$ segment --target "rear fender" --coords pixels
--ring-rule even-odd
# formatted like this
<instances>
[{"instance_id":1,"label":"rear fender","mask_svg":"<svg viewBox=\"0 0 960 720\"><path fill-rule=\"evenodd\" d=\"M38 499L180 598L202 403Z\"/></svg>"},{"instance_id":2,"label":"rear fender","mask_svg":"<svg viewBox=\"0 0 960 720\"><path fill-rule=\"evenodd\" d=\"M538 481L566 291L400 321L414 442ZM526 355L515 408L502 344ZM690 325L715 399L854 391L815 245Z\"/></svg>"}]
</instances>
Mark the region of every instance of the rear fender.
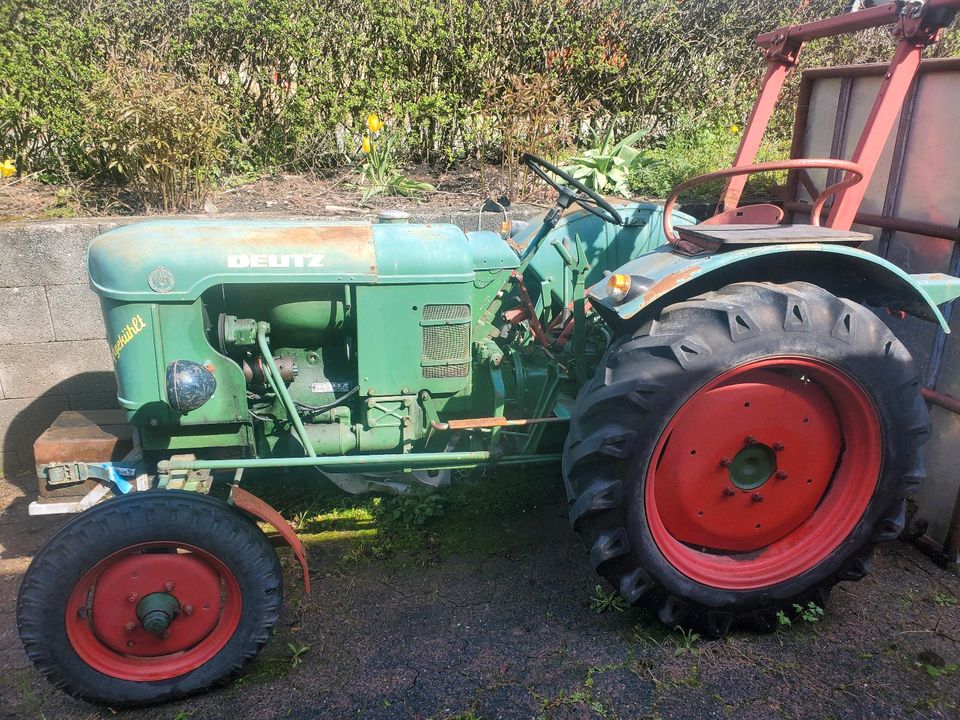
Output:
<instances>
[{"instance_id":1,"label":"rear fender","mask_svg":"<svg viewBox=\"0 0 960 720\"><path fill-rule=\"evenodd\" d=\"M696 257L683 256L664 246L630 261L616 271L632 276L632 286L626 300L617 305L608 295L606 283L600 282L590 288L588 294L593 307L611 325L641 322L653 316L666 305L737 282L764 281L779 283L802 281L813 283L839 296L870 305L904 311L926 320L939 323L945 333L949 333L949 326L937 305L960 296L960 279L939 273L911 275L881 257L862 250L841 245L812 243L753 247Z\"/></svg>"},{"instance_id":2,"label":"rear fender","mask_svg":"<svg viewBox=\"0 0 960 720\"><path fill-rule=\"evenodd\" d=\"M308 564L304 547L302 543L292 528L277 510L261 499L236 485L231 487L231 499L235 507L242 509L274 527L282 540L290 546L302 569L305 593L310 594L310 580Z\"/></svg>"}]
</instances>

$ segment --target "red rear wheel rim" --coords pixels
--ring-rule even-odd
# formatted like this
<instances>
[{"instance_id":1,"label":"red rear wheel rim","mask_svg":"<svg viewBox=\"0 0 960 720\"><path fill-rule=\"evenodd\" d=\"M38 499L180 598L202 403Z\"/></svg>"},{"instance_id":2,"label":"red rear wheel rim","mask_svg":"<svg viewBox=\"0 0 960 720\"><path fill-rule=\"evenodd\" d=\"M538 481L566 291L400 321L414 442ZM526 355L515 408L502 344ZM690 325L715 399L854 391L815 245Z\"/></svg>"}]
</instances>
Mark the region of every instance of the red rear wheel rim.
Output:
<instances>
[{"instance_id":1,"label":"red rear wheel rim","mask_svg":"<svg viewBox=\"0 0 960 720\"><path fill-rule=\"evenodd\" d=\"M712 587L740 590L763 588L790 580L820 564L838 547L859 522L875 491L882 460L882 436L876 409L858 384L836 367L812 358L780 357L749 363L722 374L692 395L670 421L659 440L647 472L644 498L647 523L656 545L672 566L689 578Z\"/></svg>"},{"instance_id":2,"label":"red rear wheel rim","mask_svg":"<svg viewBox=\"0 0 960 720\"><path fill-rule=\"evenodd\" d=\"M130 681L154 681L177 677L196 669L210 660L227 644L239 625L242 604L239 584L231 570L215 556L194 546L177 542L150 542L133 545L104 559L87 572L74 587L67 603L65 618L67 636L74 650L85 663L107 676ZM142 599L157 592L174 597L179 610L170 623L164 636L148 632L138 618L137 608Z\"/></svg>"}]
</instances>

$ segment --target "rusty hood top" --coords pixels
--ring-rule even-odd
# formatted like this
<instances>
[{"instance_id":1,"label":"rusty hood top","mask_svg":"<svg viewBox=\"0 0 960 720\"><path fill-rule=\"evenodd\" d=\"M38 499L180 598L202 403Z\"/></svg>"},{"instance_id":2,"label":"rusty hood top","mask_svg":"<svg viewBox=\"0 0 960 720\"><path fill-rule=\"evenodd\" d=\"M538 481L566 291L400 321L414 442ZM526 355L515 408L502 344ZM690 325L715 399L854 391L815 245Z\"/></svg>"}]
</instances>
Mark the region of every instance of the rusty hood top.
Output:
<instances>
[{"instance_id":1,"label":"rusty hood top","mask_svg":"<svg viewBox=\"0 0 960 720\"><path fill-rule=\"evenodd\" d=\"M87 253L91 286L100 296L127 301L192 301L205 290L217 284L288 282L323 283L356 283L469 282L474 277L474 260L466 234L455 225L375 224L364 222L325 222L305 220L162 219L136 223L109 231L93 240Z\"/></svg>"}]
</instances>

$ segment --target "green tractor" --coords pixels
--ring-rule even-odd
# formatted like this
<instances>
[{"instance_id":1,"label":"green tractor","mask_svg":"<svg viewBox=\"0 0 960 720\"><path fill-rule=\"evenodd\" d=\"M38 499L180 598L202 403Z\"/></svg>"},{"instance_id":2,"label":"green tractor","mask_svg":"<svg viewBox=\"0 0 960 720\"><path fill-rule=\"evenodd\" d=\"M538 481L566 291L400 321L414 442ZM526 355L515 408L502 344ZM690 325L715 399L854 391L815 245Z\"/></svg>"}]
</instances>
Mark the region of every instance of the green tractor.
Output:
<instances>
[{"instance_id":1,"label":"green tractor","mask_svg":"<svg viewBox=\"0 0 960 720\"><path fill-rule=\"evenodd\" d=\"M904 527L904 502L924 477L919 447L930 431L920 380L909 353L870 307L909 313L947 326L937 305L960 296L960 280L946 275L912 275L857 247L872 236L850 230L858 204L916 65L893 65L854 160L798 160L751 165L783 73L769 72L735 167L682 184L663 208L644 203L614 204L541 158L525 156L527 166L557 191L557 205L536 222L499 233L396 222L338 224L292 220L154 220L114 230L95 239L89 249L89 278L102 303L127 431L58 421L36 444L40 496L31 513L77 512L36 555L23 581L16 610L27 655L57 687L80 698L116 707L168 700L203 690L238 673L267 641L283 599L280 564L269 539L252 518L273 525L298 558L309 591L308 560L296 535L274 509L242 487L245 469L315 467L346 492L422 493L444 487L456 468L562 462L571 523L586 545L591 564L627 601L651 607L667 625L696 626L717 637L738 624L771 629L779 611L812 601L822 606L833 584L865 575L874 543L897 537ZM908 53L934 38L960 2L929 1L920 20L866 11L761 36L772 68L788 68L805 40L896 20ZM753 171L834 168L842 178L817 198L809 224L784 224L782 209L771 205L736 207L743 179ZM672 209L679 193L697 181L729 178L721 213L703 223Z\"/></svg>"}]
</instances>

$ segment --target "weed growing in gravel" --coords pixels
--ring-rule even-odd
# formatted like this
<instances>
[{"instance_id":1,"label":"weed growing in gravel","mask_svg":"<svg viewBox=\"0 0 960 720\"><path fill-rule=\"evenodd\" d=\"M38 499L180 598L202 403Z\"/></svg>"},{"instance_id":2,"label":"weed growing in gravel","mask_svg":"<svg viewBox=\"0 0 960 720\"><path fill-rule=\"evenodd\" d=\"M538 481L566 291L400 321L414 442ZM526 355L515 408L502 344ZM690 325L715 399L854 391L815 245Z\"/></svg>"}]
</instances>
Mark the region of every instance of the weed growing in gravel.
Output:
<instances>
[{"instance_id":1,"label":"weed growing in gravel","mask_svg":"<svg viewBox=\"0 0 960 720\"><path fill-rule=\"evenodd\" d=\"M17 684L28 705L29 705L31 714L42 720L47 720L46 715L41 711L42 704L33 692L27 680L23 678L18 678Z\"/></svg>"},{"instance_id":2,"label":"weed growing in gravel","mask_svg":"<svg viewBox=\"0 0 960 720\"><path fill-rule=\"evenodd\" d=\"M799 619L806 623L813 624L818 623L824 614L824 610L814 602L810 600L805 607L797 602L792 605L796 617L792 618L783 610L779 610L776 615L778 623L781 627L791 626L794 620Z\"/></svg>"},{"instance_id":3,"label":"weed growing in gravel","mask_svg":"<svg viewBox=\"0 0 960 720\"><path fill-rule=\"evenodd\" d=\"M936 679L942 676L954 674L960 666L956 663L952 663L942 666L938 666L925 663L917 663L929 677Z\"/></svg>"},{"instance_id":4,"label":"weed growing in gravel","mask_svg":"<svg viewBox=\"0 0 960 720\"><path fill-rule=\"evenodd\" d=\"M288 647L291 652L291 667L297 667L303 660L302 656L310 650L311 645L297 645L293 643L288 643Z\"/></svg>"},{"instance_id":5,"label":"weed growing in gravel","mask_svg":"<svg viewBox=\"0 0 960 720\"><path fill-rule=\"evenodd\" d=\"M601 585L596 585L590 603L590 608L599 614L611 611L620 612L624 612L629 606L627 602L615 591L605 591Z\"/></svg>"},{"instance_id":6,"label":"weed growing in gravel","mask_svg":"<svg viewBox=\"0 0 960 720\"><path fill-rule=\"evenodd\" d=\"M675 626L674 630L679 633L680 637L677 641L677 646L673 656L678 657L684 654L697 654L699 650L698 646L701 639L701 635L692 630L686 630L679 626Z\"/></svg>"},{"instance_id":7,"label":"weed growing in gravel","mask_svg":"<svg viewBox=\"0 0 960 720\"><path fill-rule=\"evenodd\" d=\"M937 592L933 598L935 604L941 607L956 607L958 604L958 599L953 595L942 592Z\"/></svg>"}]
</instances>

